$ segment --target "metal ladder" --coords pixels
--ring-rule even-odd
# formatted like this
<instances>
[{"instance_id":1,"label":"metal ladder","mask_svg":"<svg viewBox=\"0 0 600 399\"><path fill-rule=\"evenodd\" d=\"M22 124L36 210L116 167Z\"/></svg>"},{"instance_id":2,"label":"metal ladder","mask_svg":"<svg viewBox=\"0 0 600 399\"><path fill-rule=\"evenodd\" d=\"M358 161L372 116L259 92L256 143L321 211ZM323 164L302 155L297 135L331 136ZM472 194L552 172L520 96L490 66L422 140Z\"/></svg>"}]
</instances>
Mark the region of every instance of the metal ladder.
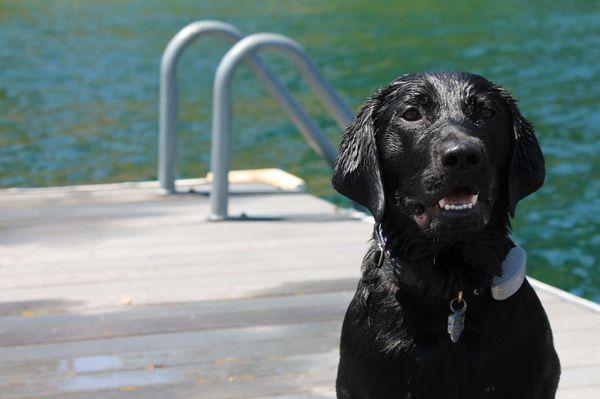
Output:
<instances>
[{"instance_id":1,"label":"metal ladder","mask_svg":"<svg viewBox=\"0 0 600 399\"><path fill-rule=\"evenodd\" d=\"M321 74L316 66L297 42L285 36L271 33L257 33L245 37L232 25L218 21L199 21L190 24L182 29L171 39L162 56L160 70L159 151L158 174L161 188L168 193L175 193L177 136L176 131L178 105L177 74L178 61L186 47L198 38L209 35L217 35L222 36L232 42L232 46L222 59L216 71L213 90L213 104L211 170L213 174L213 181L210 194L211 208L210 220L223 220L228 218L228 174L230 165L231 95L231 84L235 70L242 60L246 63L268 92L283 108L289 118L294 124L311 147L333 167L337 150L327 139L319 127L290 93L283 84L260 59L257 53L263 50L270 50L278 52L288 57L294 62L314 93L342 129L352 122L354 117L352 112Z\"/></svg>"}]
</instances>

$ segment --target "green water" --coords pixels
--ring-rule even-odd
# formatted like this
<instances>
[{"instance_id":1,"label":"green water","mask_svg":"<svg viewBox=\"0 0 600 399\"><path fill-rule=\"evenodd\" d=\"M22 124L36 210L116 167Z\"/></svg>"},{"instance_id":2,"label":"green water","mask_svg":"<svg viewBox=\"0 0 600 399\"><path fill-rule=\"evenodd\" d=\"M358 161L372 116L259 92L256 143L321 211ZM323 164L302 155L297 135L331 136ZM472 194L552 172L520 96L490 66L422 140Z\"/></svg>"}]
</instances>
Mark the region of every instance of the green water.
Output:
<instances>
[{"instance_id":1,"label":"green water","mask_svg":"<svg viewBox=\"0 0 600 399\"><path fill-rule=\"evenodd\" d=\"M598 217L600 211L598 141L600 82L600 9L594 1L399 2L389 1L165 1L151 0L125 1L21 1L0 1L0 186L43 186L95 182L156 179L157 155L157 103L159 58L168 40L184 25L195 20L217 19L233 23L245 32L270 31L286 34L299 41L354 110L369 93L404 72L431 70L463 70L479 73L506 86L520 99L522 112L535 123L547 159L548 175L544 189L521 204L514 224L515 236L528 249L530 275L600 303L600 276L596 263L600 239ZM269 99L244 67L236 74L233 168L280 167L306 179L309 191L333 201L340 201L329 186L329 172L324 162L312 153L273 101ZM212 38L191 47L183 57L180 72L181 94L179 171L184 178L205 175L208 166L212 73L227 46ZM334 142L338 143L339 129L322 110L288 62L273 55L267 58Z\"/></svg>"}]
</instances>

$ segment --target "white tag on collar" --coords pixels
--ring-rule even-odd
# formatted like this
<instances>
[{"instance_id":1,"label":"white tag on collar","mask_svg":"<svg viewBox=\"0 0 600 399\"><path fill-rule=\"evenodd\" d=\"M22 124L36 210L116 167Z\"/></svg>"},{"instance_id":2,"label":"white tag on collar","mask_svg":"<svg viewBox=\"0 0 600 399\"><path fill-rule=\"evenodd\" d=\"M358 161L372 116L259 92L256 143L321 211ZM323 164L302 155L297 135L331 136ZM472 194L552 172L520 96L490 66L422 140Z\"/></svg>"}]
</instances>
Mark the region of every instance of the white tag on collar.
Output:
<instances>
[{"instance_id":1,"label":"white tag on collar","mask_svg":"<svg viewBox=\"0 0 600 399\"><path fill-rule=\"evenodd\" d=\"M526 264L527 256L525 250L518 246L514 246L508 253L501 266L502 272L502 276L494 276L492 280L491 293L493 298L497 300L505 300L514 294L521 286L524 280L526 272Z\"/></svg>"}]
</instances>

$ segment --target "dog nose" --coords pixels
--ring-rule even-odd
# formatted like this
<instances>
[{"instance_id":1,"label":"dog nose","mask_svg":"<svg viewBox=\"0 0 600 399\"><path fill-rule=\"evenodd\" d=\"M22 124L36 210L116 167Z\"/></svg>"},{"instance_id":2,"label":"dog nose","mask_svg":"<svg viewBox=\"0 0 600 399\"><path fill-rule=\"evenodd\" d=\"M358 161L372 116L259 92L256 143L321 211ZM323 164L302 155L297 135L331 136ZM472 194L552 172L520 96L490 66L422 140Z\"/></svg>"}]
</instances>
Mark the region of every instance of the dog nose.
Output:
<instances>
[{"instance_id":1,"label":"dog nose","mask_svg":"<svg viewBox=\"0 0 600 399\"><path fill-rule=\"evenodd\" d=\"M441 160L444 167L462 171L466 171L479 165L482 157L481 147L473 142L467 141L455 141L447 144L442 150Z\"/></svg>"}]
</instances>

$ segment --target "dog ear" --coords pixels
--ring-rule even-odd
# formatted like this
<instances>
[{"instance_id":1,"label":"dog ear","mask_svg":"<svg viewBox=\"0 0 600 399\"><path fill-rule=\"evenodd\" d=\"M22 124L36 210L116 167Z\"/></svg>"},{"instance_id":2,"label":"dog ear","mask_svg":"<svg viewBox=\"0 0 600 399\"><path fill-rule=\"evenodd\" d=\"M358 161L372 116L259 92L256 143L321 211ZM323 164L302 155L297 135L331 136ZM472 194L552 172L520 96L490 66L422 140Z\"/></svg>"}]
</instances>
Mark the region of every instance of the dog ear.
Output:
<instances>
[{"instance_id":1,"label":"dog ear","mask_svg":"<svg viewBox=\"0 0 600 399\"><path fill-rule=\"evenodd\" d=\"M334 189L345 196L369 209L377 222L381 220L384 212L384 193L377 148L374 115L377 102L375 94L361 108L353 123L344 130L337 157L332 180Z\"/></svg>"},{"instance_id":2,"label":"dog ear","mask_svg":"<svg viewBox=\"0 0 600 399\"><path fill-rule=\"evenodd\" d=\"M533 128L532 124L523 117L518 109L516 101L506 91L504 96L510 112L512 120L513 136L513 147L512 156L509 164L508 181L508 210L511 216L514 217L517 204L520 200L538 190L543 184L545 176L545 165L544 158Z\"/></svg>"}]
</instances>

